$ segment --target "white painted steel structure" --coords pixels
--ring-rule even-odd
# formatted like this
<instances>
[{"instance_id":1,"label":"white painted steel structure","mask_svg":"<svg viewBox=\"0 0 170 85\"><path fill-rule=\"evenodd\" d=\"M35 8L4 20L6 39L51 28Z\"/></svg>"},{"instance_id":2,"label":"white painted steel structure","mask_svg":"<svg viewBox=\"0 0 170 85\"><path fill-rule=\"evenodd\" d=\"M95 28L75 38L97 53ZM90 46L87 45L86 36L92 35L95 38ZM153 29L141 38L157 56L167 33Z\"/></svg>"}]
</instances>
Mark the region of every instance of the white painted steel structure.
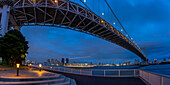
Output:
<instances>
[{"instance_id":1,"label":"white painted steel structure","mask_svg":"<svg viewBox=\"0 0 170 85\"><path fill-rule=\"evenodd\" d=\"M144 80L149 84L154 85L170 85L170 76L166 76L164 75L151 72L147 72L147 71L140 70L140 77Z\"/></svg>"},{"instance_id":2,"label":"white painted steel structure","mask_svg":"<svg viewBox=\"0 0 170 85\"><path fill-rule=\"evenodd\" d=\"M14 0L0 0L0 4L1 10L0 8L1 18L1 30L0 34L5 35L6 32L9 27L14 27L15 29L19 29L23 26L33 26L37 25L42 26L47 26L60 27L69 29L82 32L85 33L98 37L116 44L125 48L129 50L138 55L142 59L146 61L148 59L147 58L139 48L130 40L115 28L110 24L106 21L91 11L84 7L79 5L79 4L72 2L68 0ZM9 22L8 20L9 17Z\"/></svg>"},{"instance_id":3,"label":"white painted steel structure","mask_svg":"<svg viewBox=\"0 0 170 85\"><path fill-rule=\"evenodd\" d=\"M58 67L44 66L43 65L42 69L47 70L61 72L75 74L82 75L93 76L108 77L139 77L139 73L136 72L140 70L136 69L106 69L108 70L104 69L106 70L98 69L80 69L70 68ZM37 66L37 65L32 65L32 67L40 68Z\"/></svg>"}]
</instances>

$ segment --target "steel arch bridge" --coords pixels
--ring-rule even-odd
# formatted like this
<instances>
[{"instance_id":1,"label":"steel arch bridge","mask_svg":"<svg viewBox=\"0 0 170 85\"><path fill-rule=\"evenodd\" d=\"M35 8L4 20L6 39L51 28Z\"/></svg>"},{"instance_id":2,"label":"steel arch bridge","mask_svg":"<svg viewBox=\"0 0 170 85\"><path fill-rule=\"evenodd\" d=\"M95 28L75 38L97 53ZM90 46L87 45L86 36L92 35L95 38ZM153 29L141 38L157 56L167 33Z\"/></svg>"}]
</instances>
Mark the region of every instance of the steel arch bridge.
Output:
<instances>
[{"instance_id":1,"label":"steel arch bridge","mask_svg":"<svg viewBox=\"0 0 170 85\"><path fill-rule=\"evenodd\" d=\"M7 28L5 30L5 26L12 27L16 28L14 29L19 29L23 26L33 26L37 25L42 26L46 26L61 27L81 32L89 34L98 37L116 44L125 48L136 54L144 60L147 60L147 58L137 46L124 35L115 28L105 20L86 8L76 3L72 2L68 0L14 0L0 0L0 4L1 10L0 8L1 18L1 33L3 36L3 32L6 32ZM5 16L4 12L5 8L6 4L7 6L5 13L7 12L8 16ZM4 21L4 17L10 18ZM4 25L5 22L8 22L8 25Z\"/></svg>"}]
</instances>

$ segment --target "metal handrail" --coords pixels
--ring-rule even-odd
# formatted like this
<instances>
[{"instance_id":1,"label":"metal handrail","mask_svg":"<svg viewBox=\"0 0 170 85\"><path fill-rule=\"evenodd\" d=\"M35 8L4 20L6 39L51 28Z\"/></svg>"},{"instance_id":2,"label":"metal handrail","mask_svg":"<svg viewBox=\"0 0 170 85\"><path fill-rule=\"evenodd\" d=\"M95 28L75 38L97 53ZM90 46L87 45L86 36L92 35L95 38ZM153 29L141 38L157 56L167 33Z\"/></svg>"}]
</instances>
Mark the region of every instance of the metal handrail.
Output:
<instances>
[{"instance_id":1,"label":"metal handrail","mask_svg":"<svg viewBox=\"0 0 170 85\"><path fill-rule=\"evenodd\" d=\"M140 69L101 69L103 70L99 69L80 69L70 68L58 67L44 66L43 65L42 69L47 70L57 71L67 73L69 73L81 75L95 76L108 77L137 77L140 75L135 72L138 70ZM128 71L130 71L133 73L129 74L120 74ZM106 72L117 72L114 74L109 74ZM100 74L95 74L95 72L97 72L100 71ZM32 65L33 67L37 67L38 69L38 66L36 65Z\"/></svg>"},{"instance_id":2,"label":"metal handrail","mask_svg":"<svg viewBox=\"0 0 170 85\"><path fill-rule=\"evenodd\" d=\"M170 76L165 74L158 73L149 71L144 70L140 70L140 71L145 72L159 76L170 78Z\"/></svg>"},{"instance_id":3,"label":"metal handrail","mask_svg":"<svg viewBox=\"0 0 170 85\"><path fill-rule=\"evenodd\" d=\"M150 85L169 85L170 83L170 77L162 74L151 72L140 70L140 75L139 75L141 79L142 79L147 83Z\"/></svg>"}]
</instances>

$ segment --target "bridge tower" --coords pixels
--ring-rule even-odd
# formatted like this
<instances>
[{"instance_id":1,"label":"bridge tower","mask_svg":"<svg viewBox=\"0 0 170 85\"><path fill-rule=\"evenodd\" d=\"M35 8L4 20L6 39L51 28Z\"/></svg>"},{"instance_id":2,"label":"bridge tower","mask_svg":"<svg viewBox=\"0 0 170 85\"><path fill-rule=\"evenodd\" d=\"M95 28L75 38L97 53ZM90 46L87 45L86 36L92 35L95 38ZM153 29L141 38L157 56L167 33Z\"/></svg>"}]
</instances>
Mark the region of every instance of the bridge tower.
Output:
<instances>
[{"instance_id":1,"label":"bridge tower","mask_svg":"<svg viewBox=\"0 0 170 85\"><path fill-rule=\"evenodd\" d=\"M15 0L0 0L0 13L1 17L0 28L0 37L5 35L5 34L8 30L8 24L10 13L10 9L12 5L13 7L14 1Z\"/></svg>"}]
</instances>

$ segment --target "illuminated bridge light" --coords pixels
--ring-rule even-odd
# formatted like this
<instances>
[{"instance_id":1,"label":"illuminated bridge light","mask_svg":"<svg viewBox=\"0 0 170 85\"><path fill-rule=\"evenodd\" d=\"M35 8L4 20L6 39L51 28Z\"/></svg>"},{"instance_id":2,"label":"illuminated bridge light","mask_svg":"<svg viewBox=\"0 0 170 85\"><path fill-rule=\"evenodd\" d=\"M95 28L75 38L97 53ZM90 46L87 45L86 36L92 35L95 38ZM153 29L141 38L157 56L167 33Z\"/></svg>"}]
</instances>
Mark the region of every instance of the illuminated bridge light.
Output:
<instances>
[{"instance_id":1,"label":"illuminated bridge light","mask_svg":"<svg viewBox=\"0 0 170 85\"><path fill-rule=\"evenodd\" d=\"M110 28L113 29L112 25Z\"/></svg>"},{"instance_id":2,"label":"illuminated bridge light","mask_svg":"<svg viewBox=\"0 0 170 85\"><path fill-rule=\"evenodd\" d=\"M104 23L104 20L101 20L101 23Z\"/></svg>"},{"instance_id":3,"label":"illuminated bridge light","mask_svg":"<svg viewBox=\"0 0 170 85\"><path fill-rule=\"evenodd\" d=\"M86 2L86 0L83 1Z\"/></svg>"},{"instance_id":4,"label":"illuminated bridge light","mask_svg":"<svg viewBox=\"0 0 170 85\"><path fill-rule=\"evenodd\" d=\"M123 29L120 30L123 31Z\"/></svg>"},{"instance_id":5,"label":"illuminated bridge light","mask_svg":"<svg viewBox=\"0 0 170 85\"><path fill-rule=\"evenodd\" d=\"M57 3L57 0L53 1L56 3Z\"/></svg>"},{"instance_id":6,"label":"illuminated bridge light","mask_svg":"<svg viewBox=\"0 0 170 85\"><path fill-rule=\"evenodd\" d=\"M104 13L101 14L104 15Z\"/></svg>"},{"instance_id":7,"label":"illuminated bridge light","mask_svg":"<svg viewBox=\"0 0 170 85\"><path fill-rule=\"evenodd\" d=\"M113 24L115 25L117 23L114 22Z\"/></svg>"},{"instance_id":8,"label":"illuminated bridge light","mask_svg":"<svg viewBox=\"0 0 170 85\"><path fill-rule=\"evenodd\" d=\"M31 0L33 2L36 0Z\"/></svg>"}]
</instances>

